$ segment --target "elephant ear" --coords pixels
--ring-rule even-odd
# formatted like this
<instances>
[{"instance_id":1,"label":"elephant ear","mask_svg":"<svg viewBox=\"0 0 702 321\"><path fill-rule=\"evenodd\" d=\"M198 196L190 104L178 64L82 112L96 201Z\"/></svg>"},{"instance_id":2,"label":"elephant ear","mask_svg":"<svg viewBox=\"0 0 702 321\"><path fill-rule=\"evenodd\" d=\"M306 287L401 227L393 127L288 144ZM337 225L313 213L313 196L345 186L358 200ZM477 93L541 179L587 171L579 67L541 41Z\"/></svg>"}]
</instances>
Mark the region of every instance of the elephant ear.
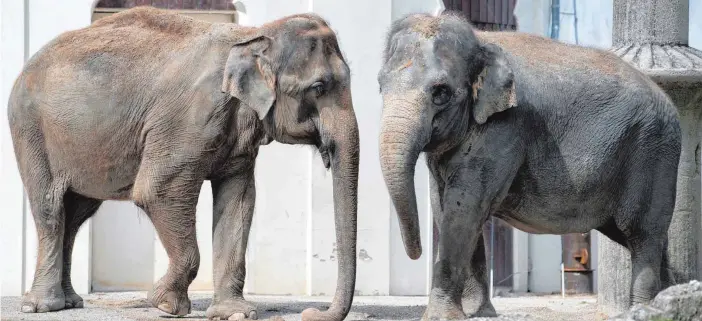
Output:
<instances>
[{"instance_id":1,"label":"elephant ear","mask_svg":"<svg viewBox=\"0 0 702 321\"><path fill-rule=\"evenodd\" d=\"M484 124L491 115L500 112L517 105L516 91L513 72L501 48L492 44L484 44L482 48L484 55L484 64L482 69L476 80L472 85L474 102L473 107L473 114L475 121L479 124Z\"/></svg>"},{"instance_id":2,"label":"elephant ear","mask_svg":"<svg viewBox=\"0 0 702 321\"><path fill-rule=\"evenodd\" d=\"M230 51L223 73L222 92L226 92L238 99L245 105L254 110L261 120L265 117L272 106L276 98L275 92L275 76L271 67L270 61L266 54L270 49L273 44L273 40L266 36L258 36L235 44Z\"/></svg>"}]
</instances>

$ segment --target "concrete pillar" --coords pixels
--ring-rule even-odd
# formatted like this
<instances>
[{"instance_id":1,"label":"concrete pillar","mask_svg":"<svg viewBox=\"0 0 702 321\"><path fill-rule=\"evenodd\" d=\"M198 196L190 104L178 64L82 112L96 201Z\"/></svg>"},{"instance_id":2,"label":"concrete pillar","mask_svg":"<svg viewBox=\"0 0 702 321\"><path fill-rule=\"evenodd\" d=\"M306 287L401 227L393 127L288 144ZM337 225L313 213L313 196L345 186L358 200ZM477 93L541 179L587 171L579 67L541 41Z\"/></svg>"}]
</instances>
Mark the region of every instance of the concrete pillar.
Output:
<instances>
[{"instance_id":1,"label":"concrete pillar","mask_svg":"<svg viewBox=\"0 0 702 321\"><path fill-rule=\"evenodd\" d=\"M657 1L653 0L614 0L613 52L649 75L671 98L678 108L682 134L682 150L678 172L676 205L668 236L667 254L670 268L671 283L680 284L699 277L700 255L700 189L700 124L702 113L702 52L688 46L688 0ZM627 309L630 292L631 266L629 251L616 244L604 236L599 241L600 268L598 290L598 310L602 316L615 314ZM670 285L664 282L663 287Z\"/></svg>"}]
</instances>

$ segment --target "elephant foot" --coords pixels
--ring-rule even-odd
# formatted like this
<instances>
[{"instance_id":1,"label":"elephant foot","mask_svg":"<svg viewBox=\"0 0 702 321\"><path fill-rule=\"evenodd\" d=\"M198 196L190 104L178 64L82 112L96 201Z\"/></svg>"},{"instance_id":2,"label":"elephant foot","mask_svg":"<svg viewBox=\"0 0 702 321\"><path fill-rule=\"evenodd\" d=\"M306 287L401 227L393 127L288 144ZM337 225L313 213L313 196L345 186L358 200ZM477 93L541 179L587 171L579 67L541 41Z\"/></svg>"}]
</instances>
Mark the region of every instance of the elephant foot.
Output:
<instances>
[{"instance_id":1,"label":"elephant foot","mask_svg":"<svg viewBox=\"0 0 702 321\"><path fill-rule=\"evenodd\" d=\"M471 318L484 317L497 317L496 310L488 298L486 302L478 302L476 303L474 299L473 300L464 298L463 301L463 310L465 314Z\"/></svg>"},{"instance_id":2,"label":"elephant foot","mask_svg":"<svg viewBox=\"0 0 702 321\"><path fill-rule=\"evenodd\" d=\"M65 307L66 309L77 308L83 308L84 304L82 297L77 294L72 289L68 290L64 290L65 296Z\"/></svg>"},{"instance_id":3,"label":"elephant foot","mask_svg":"<svg viewBox=\"0 0 702 321\"><path fill-rule=\"evenodd\" d=\"M494 308L490 302L489 304L481 306L477 311L471 313L467 312L463 312L471 318L491 318L496 317L498 316Z\"/></svg>"},{"instance_id":4,"label":"elephant foot","mask_svg":"<svg viewBox=\"0 0 702 321\"><path fill-rule=\"evenodd\" d=\"M147 299L153 306L164 312L174 315L182 316L191 313L191 302L188 297L186 291L176 291L167 289L159 282L149 294L148 293Z\"/></svg>"},{"instance_id":5,"label":"elephant foot","mask_svg":"<svg viewBox=\"0 0 702 321\"><path fill-rule=\"evenodd\" d=\"M467 318L461 307L455 304L447 302L434 303L430 302L426 309L422 318L422 320L461 320Z\"/></svg>"},{"instance_id":6,"label":"elephant foot","mask_svg":"<svg viewBox=\"0 0 702 321\"><path fill-rule=\"evenodd\" d=\"M241 297L230 299L213 301L206 311L206 315L208 319L231 320L237 320L241 321L246 319L255 320L257 319L257 312L255 306Z\"/></svg>"},{"instance_id":7,"label":"elephant foot","mask_svg":"<svg viewBox=\"0 0 702 321\"><path fill-rule=\"evenodd\" d=\"M21 311L24 313L42 313L61 310L65 308L65 296L61 287L58 285L53 287L52 287L46 291L33 290L25 294L22 299Z\"/></svg>"}]
</instances>

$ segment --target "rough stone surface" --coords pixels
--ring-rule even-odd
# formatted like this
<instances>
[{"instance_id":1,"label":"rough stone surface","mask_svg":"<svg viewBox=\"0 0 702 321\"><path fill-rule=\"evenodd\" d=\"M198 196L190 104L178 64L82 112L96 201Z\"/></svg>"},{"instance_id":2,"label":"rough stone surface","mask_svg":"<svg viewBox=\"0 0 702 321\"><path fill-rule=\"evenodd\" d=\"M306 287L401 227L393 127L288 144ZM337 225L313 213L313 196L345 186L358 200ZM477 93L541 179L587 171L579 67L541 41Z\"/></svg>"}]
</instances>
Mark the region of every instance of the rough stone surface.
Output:
<instances>
[{"instance_id":1,"label":"rough stone surface","mask_svg":"<svg viewBox=\"0 0 702 321\"><path fill-rule=\"evenodd\" d=\"M688 44L689 0L614 0L613 21L613 42L615 46L623 44Z\"/></svg>"},{"instance_id":2,"label":"rough stone surface","mask_svg":"<svg viewBox=\"0 0 702 321\"><path fill-rule=\"evenodd\" d=\"M672 286L660 292L648 306L642 305L636 305L627 313L611 319L609 321L647 321L651 320L664 321L670 320L679 321L697 321L702 320L702 284L698 281L694 280L686 284Z\"/></svg>"},{"instance_id":3,"label":"rough stone surface","mask_svg":"<svg viewBox=\"0 0 702 321\"><path fill-rule=\"evenodd\" d=\"M181 317L170 316L150 306L146 300L146 292L129 292L95 293L83 296L86 308L66 310L51 313L35 314L24 314L20 312L20 297L2 297L1 305L0 320L93 320L98 321L111 320L205 320L205 312L211 301L211 292L191 291L189 295L193 305L191 314ZM594 320L596 298L591 295L576 295L562 298L558 295L539 295L527 294L515 296L510 293L510 297L495 297L492 302L500 315L496 318L471 318L470 321L561 321ZM351 311L346 320L372 321L381 320L420 320L427 303L427 297L356 296ZM312 307L325 310L332 298L323 297L270 296L248 295L245 297L257 305L259 320L282 321L300 320L300 313L306 308Z\"/></svg>"},{"instance_id":4,"label":"rough stone surface","mask_svg":"<svg viewBox=\"0 0 702 321\"><path fill-rule=\"evenodd\" d=\"M681 151L677 182L676 205L668 233L667 254L669 270L663 271L663 287L686 282L701 277L702 256L699 250L702 246L702 219L700 209L700 194L702 190L700 176L700 129L702 125L702 52L688 46L689 0L614 0L613 35L614 53L652 78L670 97L678 109L682 135ZM604 318L627 311L630 294L631 272L630 254L628 250L604 237L600 237L598 247L599 257L598 286L598 317Z\"/></svg>"},{"instance_id":5,"label":"rough stone surface","mask_svg":"<svg viewBox=\"0 0 702 321\"><path fill-rule=\"evenodd\" d=\"M614 53L648 75L658 83L668 84L670 82L692 82L692 84L699 83L702 78L702 51L683 45L638 44L630 43L617 46L611 49Z\"/></svg>"}]
</instances>

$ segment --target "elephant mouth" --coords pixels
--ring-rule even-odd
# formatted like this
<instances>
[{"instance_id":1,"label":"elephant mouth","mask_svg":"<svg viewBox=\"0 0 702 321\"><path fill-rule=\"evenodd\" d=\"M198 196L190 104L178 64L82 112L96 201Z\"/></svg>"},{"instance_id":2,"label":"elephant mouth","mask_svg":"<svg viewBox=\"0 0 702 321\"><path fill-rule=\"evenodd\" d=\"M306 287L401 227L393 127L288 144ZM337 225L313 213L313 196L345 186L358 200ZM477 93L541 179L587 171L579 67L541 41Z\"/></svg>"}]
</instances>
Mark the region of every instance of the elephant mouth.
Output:
<instances>
[{"instance_id":1,"label":"elephant mouth","mask_svg":"<svg viewBox=\"0 0 702 321\"><path fill-rule=\"evenodd\" d=\"M329 144L322 143L321 141L315 144L317 149L319 152L322 159L324 166L327 170L329 170L331 166L331 156L330 158L331 150L331 146L329 146Z\"/></svg>"},{"instance_id":2,"label":"elephant mouth","mask_svg":"<svg viewBox=\"0 0 702 321\"><path fill-rule=\"evenodd\" d=\"M330 158L330 153L329 149L325 148L320 148L319 151L324 165L327 170L330 169L331 165Z\"/></svg>"}]
</instances>

